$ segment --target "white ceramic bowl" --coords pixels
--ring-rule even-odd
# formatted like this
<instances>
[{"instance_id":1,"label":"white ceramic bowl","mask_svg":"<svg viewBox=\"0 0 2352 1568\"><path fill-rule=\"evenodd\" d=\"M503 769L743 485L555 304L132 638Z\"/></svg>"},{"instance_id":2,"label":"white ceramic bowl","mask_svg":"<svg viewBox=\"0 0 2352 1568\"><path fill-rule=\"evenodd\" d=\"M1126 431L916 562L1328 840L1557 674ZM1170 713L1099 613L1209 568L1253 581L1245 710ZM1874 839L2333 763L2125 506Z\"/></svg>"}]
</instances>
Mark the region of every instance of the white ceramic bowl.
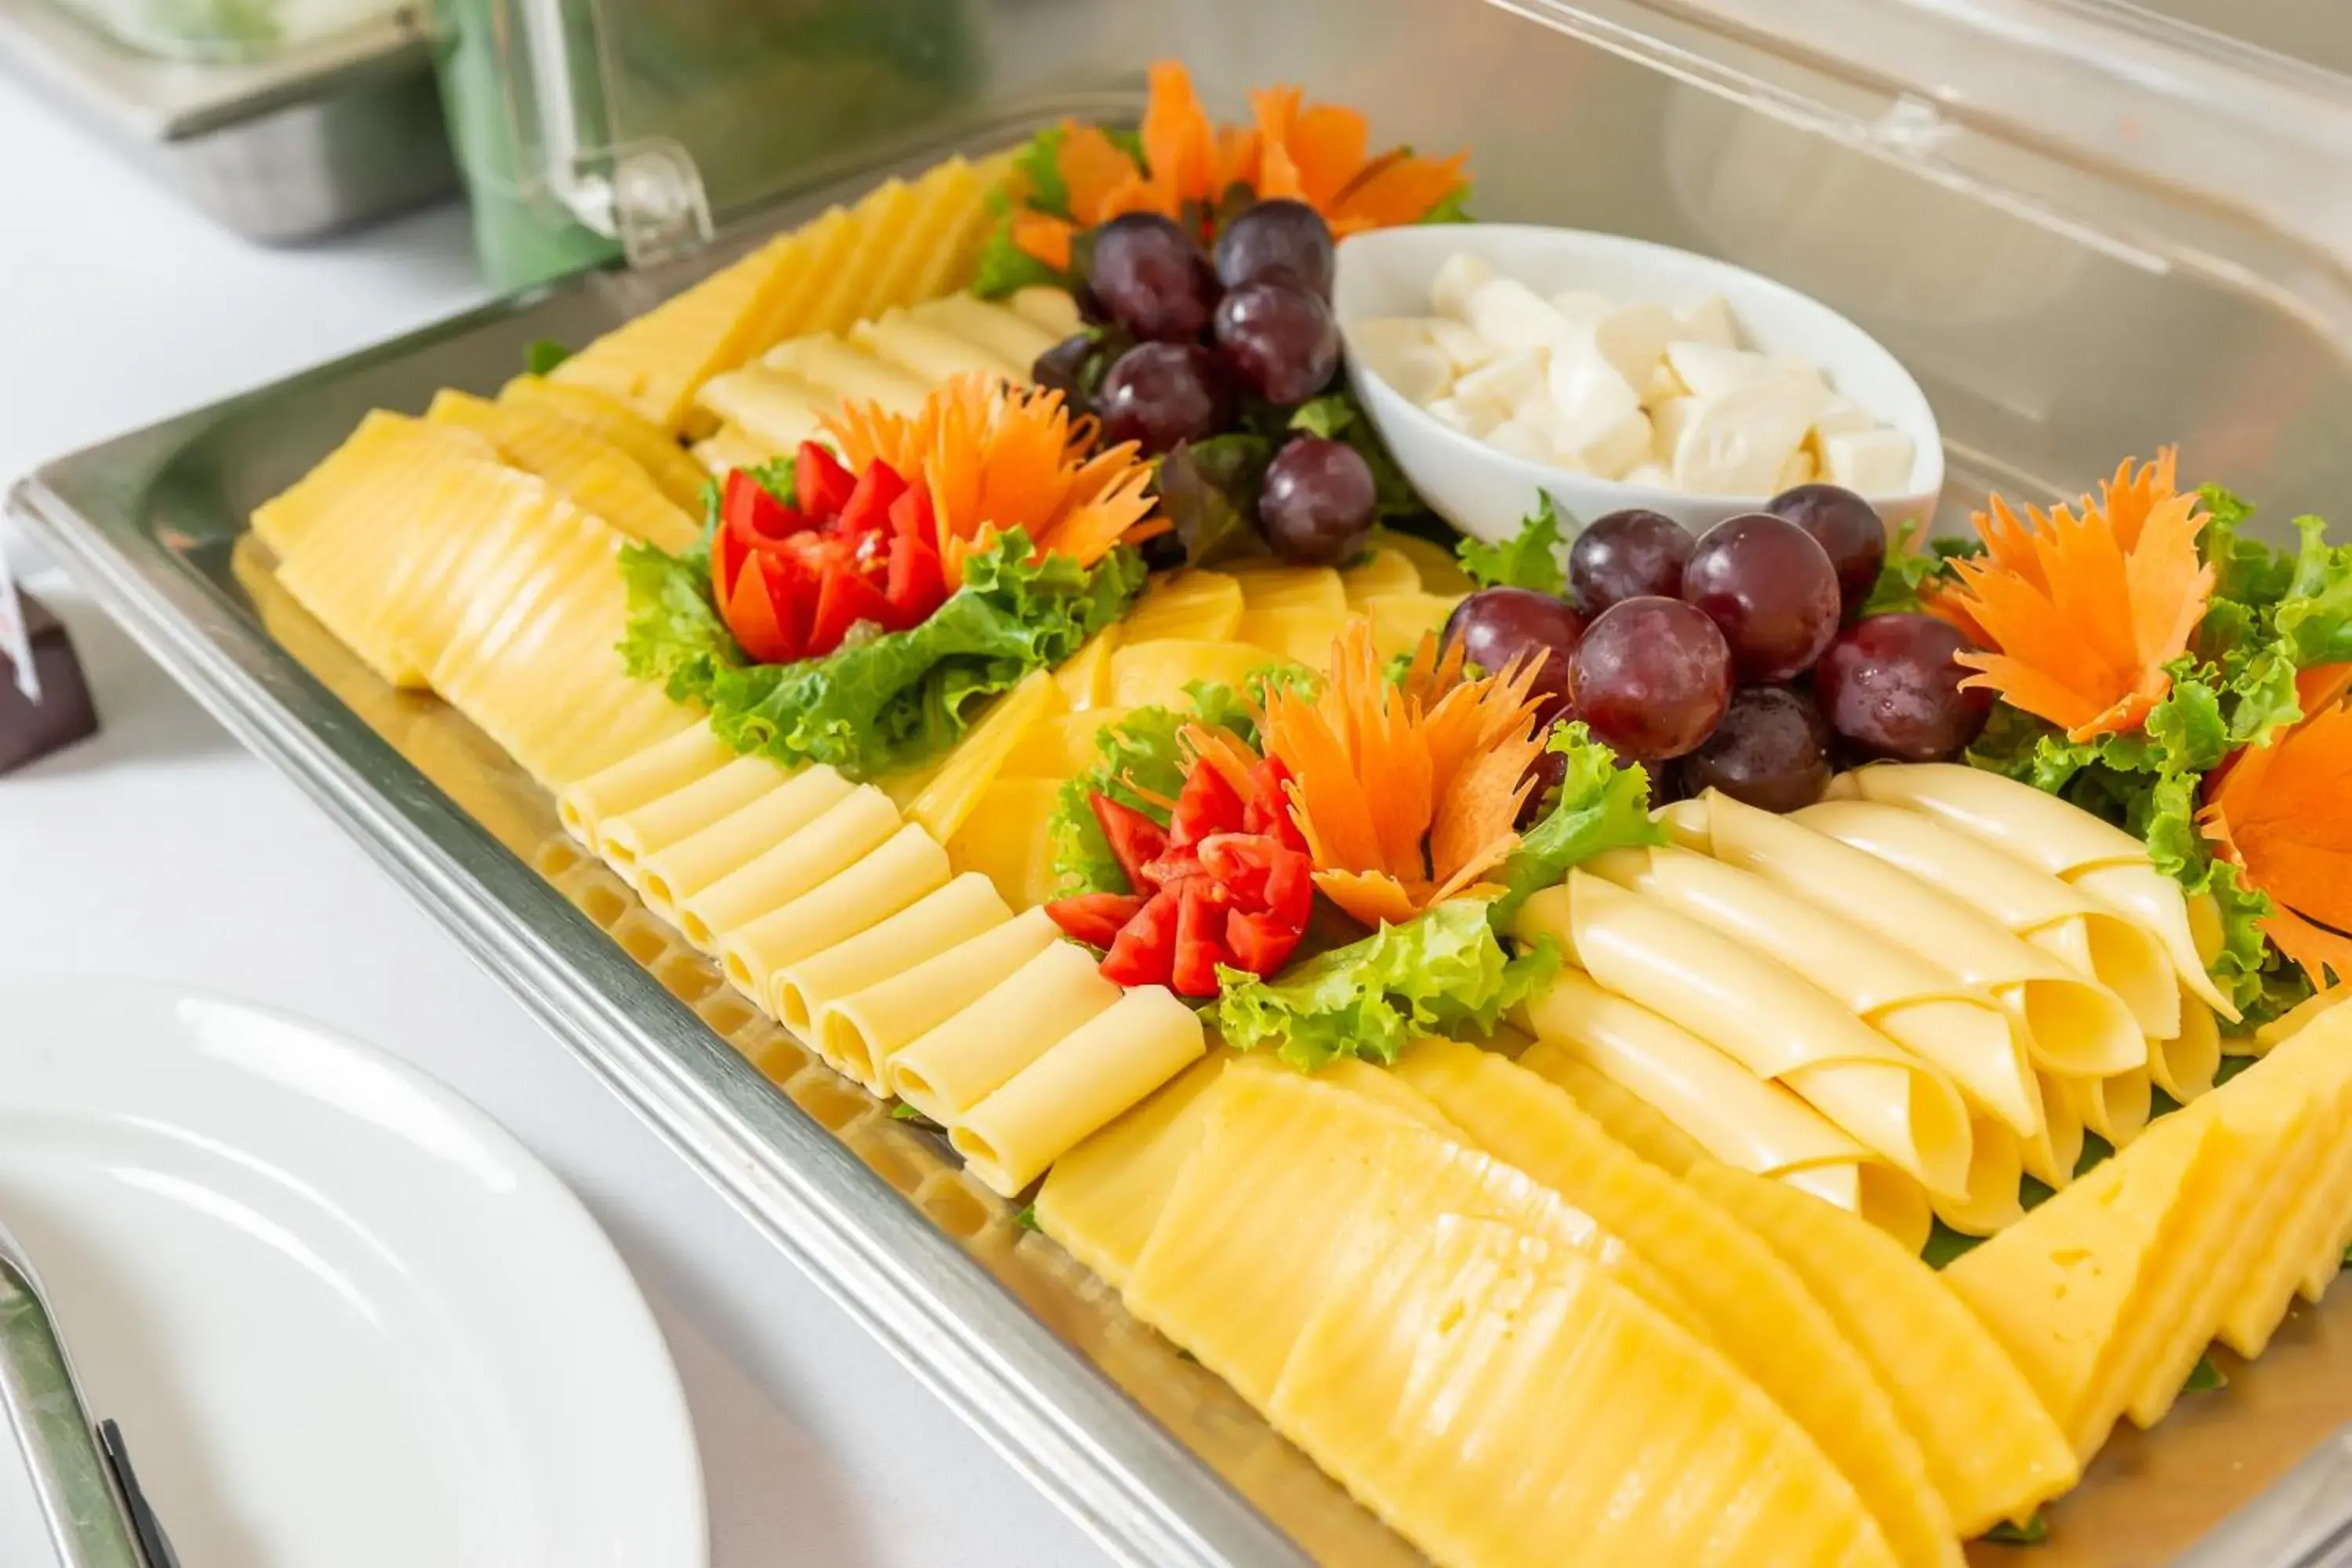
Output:
<instances>
[{"instance_id":1,"label":"white ceramic bowl","mask_svg":"<svg viewBox=\"0 0 2352 1568\"><path fill-rule=\"evenodd\" d=\"M1466 532L1492 541L1511 537L1545 491L1579 521L1638 506L1673 517L1695 532L1763 504L1770 496L1702 495L1604 479L1511 455L1451 427L1411 401L1370 369L1356 349L1356 328L1367 320L1430 314L1431 284L1441 266L1454 255L1468 252L1543 295L1571 289L1594 290L1618 301L1685 306L1719 293L1727 301L1745 345L1770 355L1799 357L1819 367L1833 389L1915 441L1913 469L1902 492L1867 497L1892 530L1908 519L1931 519L1942 485L1944 460L1936 417L1915 381L1894 356L1862 329L1812 299L1749 271L1710 258L1621 236L1543 226L1471 223L1395 227L1350 237L1339 247L1333 304L1349 353L1349 375L1356 394L1412 483L1439 513Z\"/></svg>"}]
</instances>

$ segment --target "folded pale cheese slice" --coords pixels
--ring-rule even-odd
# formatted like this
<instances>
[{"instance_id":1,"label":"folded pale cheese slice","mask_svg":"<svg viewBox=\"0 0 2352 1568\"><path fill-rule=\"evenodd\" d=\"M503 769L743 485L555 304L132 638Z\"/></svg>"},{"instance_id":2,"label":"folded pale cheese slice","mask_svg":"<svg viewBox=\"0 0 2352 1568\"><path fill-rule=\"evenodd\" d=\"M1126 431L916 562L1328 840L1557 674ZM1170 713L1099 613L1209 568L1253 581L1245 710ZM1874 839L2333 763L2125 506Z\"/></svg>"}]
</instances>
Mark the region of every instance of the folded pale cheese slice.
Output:
<instances>
[{"instance_id":1,"label":"folded pale cheese slice","mask_svg":"<svg viewBox=\"0 0 2352 1568\"><path fill-rule=\"evenodd\" d=\"M1927 960L1990 992L2026 1026L2032 1060L2046 1070L2081 1077L2103 1076L2145 1066L2146 1039L2121 997L2075 972L1976 910L1908 873L1787 817L1759 810L1713 790L1666 808L1660 816L1678 842L1756 873L1831 910L1864 910L1881 930Z\"/></svg>"},{"instance_id":2,"label":"folded pale cheese slice","mask_svg":"<svg viewBox=\"0 0 2352 1568\"><path fill-rule=\"evenodd\" d=\"M2143 843L2128 833L2052 795L1995 773L1957 763L1873 764L1833 779L1832 795L1856 795L1928 813L2065 880L2093 899L2147 929L2160 942L2188 989L2231 1022L2240 1016L2210 978L2193 932L2186 897L2179 884L2155 868Z\"/></svg>"},{"instance_id":3,"label":"folded pale cheese slice","mask_svg":"<svg viewBox=\"0 0 2352 1568\"><path fill-rule=\"evenodd\" d=\"M1866 1147L1788 1089L1765 1078L1670 1020L1573 971L1564 973L1522 1007L1517 1020L1538 1038L1519 1059L1526 1068L1577 1092L1582 1074L1592 1073L1654 1109L1706 1153L1733 1165L1790 1182L1862 1215L1916 1252L1929 1235L1930 1211L1919 1182ZM1643 1143L1645 1157L1677 1159L1681 1151L1659 1139ZM1587 1096L1586 1102L1598 1112L1606 1102Z\"/></svg>"}]
</instances>

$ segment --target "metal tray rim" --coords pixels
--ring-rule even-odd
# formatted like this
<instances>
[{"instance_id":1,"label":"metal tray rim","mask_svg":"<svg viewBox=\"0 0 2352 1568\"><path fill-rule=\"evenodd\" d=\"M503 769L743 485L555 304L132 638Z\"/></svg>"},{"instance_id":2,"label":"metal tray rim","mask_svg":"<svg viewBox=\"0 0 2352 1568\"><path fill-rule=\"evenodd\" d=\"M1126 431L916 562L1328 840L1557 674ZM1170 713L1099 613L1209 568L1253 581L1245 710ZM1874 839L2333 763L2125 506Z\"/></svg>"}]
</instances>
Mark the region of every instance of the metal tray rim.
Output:
<instances>
[{"instance_id":1,"label":"metal tray rim","mask_svg":"<svg viewBox=\"0 0 2352 1568\"><path fill-rule=\"evenodd\" d=\"M68 499L77 489L110 494L124 473L153 471L196 434L241 407L550 297L541 289L496 302L295 376L51 461L10 489L6 509L42 538L110 616L246 747L286 774L551 1032L914 1375L1116 1559L1143 1568L1220 1568L1308 1561L1282 1533L778 1091L530 868L495 841L264 634L231 611L125 511Z\"/></svg>"}]
</instances>

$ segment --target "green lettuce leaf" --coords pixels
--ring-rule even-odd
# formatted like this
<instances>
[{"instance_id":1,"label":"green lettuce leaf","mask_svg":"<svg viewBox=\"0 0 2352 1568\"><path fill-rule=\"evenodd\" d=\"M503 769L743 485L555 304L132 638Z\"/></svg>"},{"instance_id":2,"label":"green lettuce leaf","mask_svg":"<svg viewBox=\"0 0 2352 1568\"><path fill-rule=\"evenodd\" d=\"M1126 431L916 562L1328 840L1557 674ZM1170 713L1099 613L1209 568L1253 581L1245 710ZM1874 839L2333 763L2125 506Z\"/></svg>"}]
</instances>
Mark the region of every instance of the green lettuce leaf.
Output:
<instances>
[{"instance_id":1,"label":"green lettuce leaf","mask_svg":"<svg viewBox=\"0 0 2352 1568\"><path fill-rule=\"evenodd\" d=\"M1095 816L1090 801L1100 792L1166 825L1169 813L1153 799L1172 799L1182 790L1185 768L1178 732L1193 721L1230 730L1250 746L1257 743L1255 712L1270 689L1310 689L1318 677L1303 665L1274 663L1246 677L1247 696L1226 683L1201 680L1187 685L1190 706L1180 709L1156 705L1135 710L1096 733L1097 761L1061 784L1049 826L1055 847L1055 866L1060 895L1132 891Z\"/></svg>"},{"instance_id":2,"label":"green lettuce leaf","mask_svg":"<svg viewBox=\"0 0 2352 1568\"><path fill-rule=\"evenodd\" d=\"M962 585L920 626L852 642L822 658L784 665L748 665L712 605L707 547L675 558L639 544L625 548L621 564L630 605L621 650L630 674L661 681L672 699L708 707L715 734L740 752L763 754L788 767L822 761L860 780L936 755L962 736L983 699L1008 689L1031 671L1058 664L1123 612L1141 587L1145 568L1132 550L1115 550L1088 569L1060 554L1033 562L1026 534L1015 529L966 557Z\"/></svg>"},{"instance_id":3,"label":"green lettuce leaf","mask_svg":"<svg viewBox=\"0 0 2352 1568\"><path fill-rule=\"evenodd\" d=\"M1931 582L1948 575L1948 565L1952 559L1980 553L1981 544L1973 539L1948 538L1928 541L1926 549L1915 549L1912 542L1920 527L1916 521L1903 522L1876 580L1859 614L1864 616L1921 611L1924 607L1923 592Z\"/></svg>"},{"instance_id":4,"label":"green lettuce leaf","mask_svg":"<svg viewBox=\"0 0 2352 1568\"><path fill-rule=\"evenodd\" d=\"M1071 217L1068 187L1058 168L1058 155L1069 134L1066 125L1056 124L1039 131L1011 160L1012 170L1025 187L1024 205L1065 218Z\"/></svg>"},{"instance_id":5,"label":"green lettuce leaf","mask_svg":"<svg viewBox=\"0 0 2352 1568\"><path fill-rule=\"evenodd\" d=\"M1237 430L1179 445L1160 460L1153 478L1161 514L1170 519L1187 563L1205 567L1234 557L1264 552L1255 518L1255 499L1273 447L1265 437Z\"/></svg>"},{"instance_id":6,"label":"green lettuce leaf","mask_svg":"<svg viewBox=\"0 0 2352 1568\"><path fill-rule=\"evenodd\" d=\"M1351 1054L1390 1065L1411 1040L1432 1033L1479 1037L1493 1031L1506 1012L1558 973L1560 953L1548 939L1517 957L1506 954L1481 900L1447 900L1407 922L1304 961L1271 981L1221 965L1213 1020L1225 1041L1243 1051L1273 1046L1283 1061L1302 1070L1314 1071Z\"/></svg>"},{"instance_id":7,"label":"green lettuce leaf","mask_svg":"<svg viewBox=\"0 0 2352 1568\"><path fill-rule=\"evenodd\" d=\"M1518 531L1507 541L1493 545L1466 534L1456 546L1456 557L1465 574L1481 587L1512 586L1554 595L1564 595L1569 584L1563 561L1564 535L1553 498L1544 493L1537 510L1524 519Z\"/></svg>"},{"instance_id":8,"label":"green lettuce leaf","mask_svg":"<svg viewBox=\"0 0 2352 1568\"><path fill-rule=\"evenodd\" d=\"M1640 763L1624 764L1580 722L1555 724L1547 740L1547 748L1566 757L1563 778L1554 804L1505 860L1498 874L1506 890L1487 911L1500 931L1529 896L1562 880L1570 868L1609 848L1666 844L1667 832L1650 818L1649 779Z\"/></svg>"},{"instance_id":9,"label":"green lettuce leaf","mask_svg":"<svg viewBox=\"0 0 2352 1568\"><path fill-rule=\"evenodd\" d=\"M535 376L545 376L572 355L572 351L560 341L544 338L533 340L525 346L525 363L527 374Z\"/></svg>"},{"instance_id":10,"label":"green lettuce leaf","mask_svg":"<svg viewBox=\"0 0 2352 1568\"><path fill-rule=\"evenodd\" d=\"M1470 187L1466 184L1444 197L1416 222L1423 224L1451 223L1465 223L1476 221L1468 211L1466 205L1470 195Z\"/></svg>"},{"instance_id":11,"label":"green lettuce leaf","mask_svg":"<svg viewBox=\"0 0 2352 1568\"><path fill-rule=\"evenodd\" d=\"M2325 542L2323 521L2306 516L2295 521L2302 541L2288 589L2273 609L2274 626L2298 668L2352 661L2352 543L2331 547Z\"/></svg>"}]
</instances>

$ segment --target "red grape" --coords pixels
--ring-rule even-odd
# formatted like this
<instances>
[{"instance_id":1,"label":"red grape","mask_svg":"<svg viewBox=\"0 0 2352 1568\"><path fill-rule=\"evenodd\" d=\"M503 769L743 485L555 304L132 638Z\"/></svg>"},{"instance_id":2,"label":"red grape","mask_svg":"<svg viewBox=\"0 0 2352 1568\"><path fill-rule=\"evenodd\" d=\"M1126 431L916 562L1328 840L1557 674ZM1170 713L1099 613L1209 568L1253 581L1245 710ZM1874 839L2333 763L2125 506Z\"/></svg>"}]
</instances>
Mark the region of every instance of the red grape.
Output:
<instances>
[{"instance_id":1,"label":"red grape","mask_svg":"<svg viewBox=\"0 0 2352 1568\"><path fill-rule=\"evenodd\" d=\"M1568 574L1577 602L1587 615L1596 615L1622 600L1644 595L1677 596L1693 543L1692 535L1676 521L1651 510L1631 509L1603 515L1580 531L1569 549Z\"/></svg>"},{"instance_id":2,"label":"red grape","mask_svg":"<svg viewBox=\"0 0 2352 1568\"><path fill-rule=\"evenodd\" d=\"M1705 613L1679 600L1648 595L1618 602L1594 618L1570 658L1574 711L1603 742L1625 756L1652 762L1685 754L1704 742L1722 719L1732 694L1732 656L1722 631Z\"/></svg>"},{"instance_id":3,"label":"red grape","mask_svg":"<svg viewBox=\"0 0 2352 1568\"><path fill-rule=\"evenodd\" d=\"M1032 379L1038 384L1061 391L1075 413L1086 413L1088 407L1085 393L1085 367L1097 347L1092 333L1081 331L1063 340L1038 356L1032 367Z\"/></svg>"},{"instance_id":4,"label":"red grape","mask_svg":"<svg viewBox=\"0 0 2352 1568\"><path fill-rule=\"evenodd\" d=\"M1742 681L1759 684L1789 680L1811 667L1835 636L1842 614L1837 574L1823 548L1798 524L1767 513L1748 513L1724 520L1697 539L1684 570L1681 596L1720 626Z\"/></svg>"},{"instance_id":5,"label":"red grape","mask_svg":"<svg viewBox=\"0 0 2352 1568\"><path fill-rule=\"evenodd\" d=\"M1376 488L1370 468L1361 456L1342 441L1304 437L1288 442L1267 466L1257 504L1261 526L1275 554L1297 564L1337 565L1360 552L1375 519Z\"/></svg>"},{"instance_id":6,"label":"red grape","mask_svg":"<svg viewBox=\"0 0 2352 1568\"><path fill-rule=\"evenodd\" d=\"M1676 763L1684 785L1694 794L1714 787L1746 804L1777 813L1790 812L1818 801L1832 774L1826 750L1831 729L1811 699L1786 687L1747 687L1736 692L1721 722L1706 741Z\"/></svg>"},{"instance_id":7,"label":"red grape","mask_svg":"<svg viewBox=\"0 0 2352 1568\"><path fill-rule=\"evenodd\" d=\"M1565 600L1530 589L1498 585L1466 595L1452 611L1442 635L1443 642L1460 641L1465 659L1489 672L1500 672L1519 658L1540 658L1529 695L1542 700L1538 722L1547 725L1564 713L1570 698L1570 656L1586 630L1583 619Z\"/></svg>"},{"instance_id":8,"label":"red grape","mask_svg":"<svg viewBox=\"0 0 2352 1568\"><path fill-rule=\"evenodd\" d=\"M1197 338L1209 323L1217 293L1216 279L1198 247L1180 225L1158 214L1137 212L1118 216L1093 232L1087 284L1103 309L1140 339L1180 342Z\"/></svg>"},{"instance_id":9,"label":"red grape","mask_svg":"<svg viewBox=\"0 0 2352 1568\"><path fill-rule=\"evenodd\" d=\"M1165 453L1181 441L1203 439L1227 427L1234 418L1234 400L1223 368L1205 346L1146 342L1123 353L1107 372L1097 400L1104 441L1113 444L1133 440L1148 454Z\"/></svg>"},{"instance_id":10,"label":"red grape","mask_svg":"<svg viewBox=\"0 0 2352 1568\"><path fill-rule=\"evenodd\" d=\"M1844 614L1855 614L1873 591L1886 556L1887 536L1883 521L1864 499L1851 490L1828 483L1811 483L1793 488L1773 498L1764 510L1796 523L1822 546L1836 571Z\"/></svg>"},{"instance_id":11,"label":"red grape","mask_svg":"<svg viewBox=\"0 0 2352 1568\"><path fill-rule=\"evenodd\" d=\"M1286 273L1321 297L1328 299L1335 266L1335 245L1327 223L1314 208L1299 201L1279 198L1258 202L1228 223L1215 247L1215 275L1228 290L1279 271Z\"/></svg>"},{"instance_id":12,"label":"red grape","mask_svg":"<svg viewBox=\"0 0 2352 1568\"><path fill-rule=\"evenodd\" d=\"M1213 338L1240 381L1276 405L1295 405L1315 395L1329 383L1339 363L1340 339L1328 306L1322 298L1295 280L1277 276L1246 283L1227 293L1218 304L1213 320Z\"/></svg>"},{"instance_id":13,"label":"red grape","mask_svg":"<svg viewBox=\"0 0 2352 1568\"><path fill-rule=\"evenodd\" d=\"M1541 820L1553 802L1552 796L1564 782L1567 760L1565 753L1547 749L1539 752L1528 764L1523 775L1530 784L1530 789L1514 825L1523 832Z\"/></svg>"},{"instance_id":14,"label":"red grape","mask_svg":"<svg viewBox=\"0 0 2352 1568\"><path fill-rule=\"evenodd\" d=\"M1822 710L1836 735L1869 756L1911 762L1949 761L1955 758L1983 731L1993 700L1990 690L1959 689L1969 671L1954 662L1954 656L1972 647L1951 625L1926 614L1898 613L1869 617L1843 631L1815 668L1814 682Z\"/></svg>"}]
</instances>

